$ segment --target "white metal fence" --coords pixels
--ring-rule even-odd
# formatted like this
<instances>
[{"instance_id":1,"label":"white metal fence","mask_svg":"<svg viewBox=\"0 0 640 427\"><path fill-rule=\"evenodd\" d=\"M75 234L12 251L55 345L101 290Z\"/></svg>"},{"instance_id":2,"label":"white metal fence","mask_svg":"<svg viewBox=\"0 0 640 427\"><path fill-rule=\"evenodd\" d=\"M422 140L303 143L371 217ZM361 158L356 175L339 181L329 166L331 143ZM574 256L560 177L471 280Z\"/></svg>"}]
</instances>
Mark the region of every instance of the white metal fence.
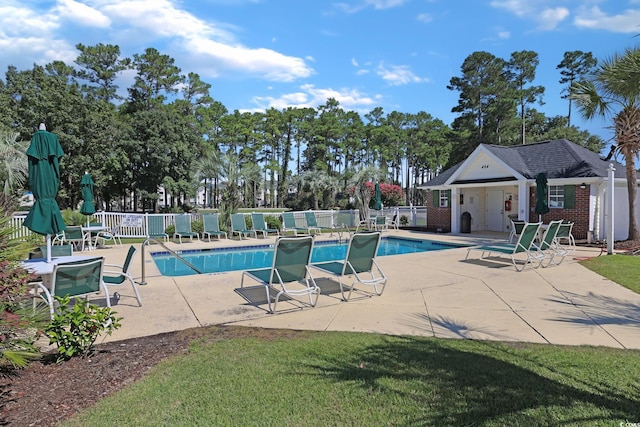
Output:
<instances>
[{"instance_id":1,"label":"white metal fence","mask_svg":"<svg viewBox=\"0 0 640 427\"><path fill-rule=\"evenodd\" d=\"M148 217L162 217L165 230L169 226L175 224L175 217L182 214L144 214L109 212L99 212L92 215L91 221L99 223L113 230L118 237L125 238L148 238ZM378 211L370 210L371 215L384 215L391 219L395 216L400 226L427 226L427 207L391 207ZM324 227L347 227L352 228L357 226L360 220L358 210L315 210L318 225ZM17 212L12 217L11 224L16 231L13 237L23 239L33 233L23 225L27 212ZM301 226L305 225L304 211L293 211L297 223ZM191 216L192 221L202 220L202 215L194 212ZM265 216L273 216L280 217L280 212L264 212ZM245 215L251 215L247 211Z\"/></svg>"}]
</instances>

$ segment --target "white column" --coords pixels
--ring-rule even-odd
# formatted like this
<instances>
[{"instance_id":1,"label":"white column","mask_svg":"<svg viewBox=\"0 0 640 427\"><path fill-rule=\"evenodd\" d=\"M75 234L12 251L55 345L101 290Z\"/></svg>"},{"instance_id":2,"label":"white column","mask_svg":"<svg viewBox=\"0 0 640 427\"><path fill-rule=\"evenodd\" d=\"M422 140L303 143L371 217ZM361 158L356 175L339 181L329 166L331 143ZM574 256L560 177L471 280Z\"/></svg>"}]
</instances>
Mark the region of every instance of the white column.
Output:
<instances>
[{"instance_id":1,"label":"white column","mask_svg":"<svg viewBox=\"0 0 640 427\"><path fill-rule=\"evenodd\" d=\"M529 188L526 181L521 181L518 185L518 220L528 220L529 216L528 214L529 210Z\"/></svg>"},{"instance_id":2,"label":"white column","mask_svg":"<svg viewBox=\"0 0 640 427\"><path fill-rule=\"evenodd\" d=\"M451 189L451 233L460 233L460 212L459 197L458 188L455 187Z\"/></svg>"}]
</instances>

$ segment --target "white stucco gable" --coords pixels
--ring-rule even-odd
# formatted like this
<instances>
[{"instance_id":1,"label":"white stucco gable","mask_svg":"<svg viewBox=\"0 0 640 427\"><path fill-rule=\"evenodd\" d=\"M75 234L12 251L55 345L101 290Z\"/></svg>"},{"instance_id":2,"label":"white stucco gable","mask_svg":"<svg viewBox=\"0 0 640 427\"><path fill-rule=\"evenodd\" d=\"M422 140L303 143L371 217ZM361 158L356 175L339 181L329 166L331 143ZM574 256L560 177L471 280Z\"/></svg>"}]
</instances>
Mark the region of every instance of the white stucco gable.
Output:
<instances>
[{"instance_id":1,"label":"white stucco gable","mask_svg":"<svg viewBox=\"0 0 640 427\"><path fill-rule=\"evenodd\" d=\"M512 178L515 180L526 180L526 178L505 163L488 150L483 145L479 145L473 152L447 181L445 185L451 185L457 182L462 182L496 180L502 180Z\"/></svg>"}]
</instances>

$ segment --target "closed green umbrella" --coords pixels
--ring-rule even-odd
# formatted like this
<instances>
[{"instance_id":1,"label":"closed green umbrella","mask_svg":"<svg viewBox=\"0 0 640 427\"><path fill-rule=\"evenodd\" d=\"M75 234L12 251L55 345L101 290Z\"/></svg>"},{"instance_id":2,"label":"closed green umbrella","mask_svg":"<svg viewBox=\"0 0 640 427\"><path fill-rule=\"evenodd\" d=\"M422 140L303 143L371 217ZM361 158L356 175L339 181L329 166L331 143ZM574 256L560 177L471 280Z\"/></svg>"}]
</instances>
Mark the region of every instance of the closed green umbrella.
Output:
<instances>
[{"instance_id":1,"label":"closed green umbrella","mask_svg":"<svg viewBox=\"0 0 640 427\"><path fill-rule=\"evenodd\" d=\"M28 170L30 187L35 199L34 204L24 222L25 226L34 232L47 236L47 246L50 247L51 235L55 235L65 230L66 226L57 203L56 198L60 183L59 160L63 152L57 136L45 130L39 130L33 136L29 147L26 153L28 157ZM46 260L50 262L50 249Z\"/></svg>"},{"instance_id":2,"label":"closed green umbrella","mask_svg":"<svg viewBox=\"0 0 640 427\"><path fill-rule=\"evenodd\" d=\"M89 173L86 171L81 180L81 191L83 202L80 211L83 214L88 216L93 215L96 211L93 201L94 195L94 183ZM87 217L87 223L89 223L89 217Z\"/></svg>"},{"instance_id":3,"label":"closed green umbrella","mask_svg":"<svg viewBox=\"0 0 640 427\"><path fill-rule=\"evenodd\" d=\"M547 192L548 192L548 181L545 173L539 173L536 178L536 201L535 212L539 214L539 221L541 221L541 215L549 212Z\"/></svg>"},{"instance_id":4,"label":"closed green umbrella","mask_svg":"<svg viewBox=\"0 0 640 427\"><path fill-rule=\"evenodd\" d=\"M382 196L381 192L380 185L381 184L377 183L375 185L375 199L373 207L374 210L381 210L383 209L382 200Z\"/></svg>"}]
</instances>

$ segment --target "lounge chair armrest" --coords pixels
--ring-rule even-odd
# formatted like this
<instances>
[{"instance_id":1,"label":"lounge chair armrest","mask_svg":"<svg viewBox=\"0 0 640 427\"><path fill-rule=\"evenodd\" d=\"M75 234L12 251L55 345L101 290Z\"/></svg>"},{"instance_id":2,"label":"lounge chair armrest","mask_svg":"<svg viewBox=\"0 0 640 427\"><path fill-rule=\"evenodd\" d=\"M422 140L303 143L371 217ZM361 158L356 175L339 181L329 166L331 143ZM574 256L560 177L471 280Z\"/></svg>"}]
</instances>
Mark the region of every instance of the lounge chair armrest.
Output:
<instances>
[{"instance_id":1,"label":"lounge chair armrest","mask_svg":"<svg viewBox=\"0 0 640 427\"><path fill-rule=\"evenodd\" d=\"M109 264L104 264L105 269L107 267L117 268L117 271L110 270L109 272L119 274L123 272L123 267L119 265ZM102 271L105 273L108 271L106 270Z\"/></svg>"},{"instance_id":2,"label":"lounge chair armrest","mask_svg":"<svg viewBox=\"0 0 640 427\"><path fill-rule=\"evenodd\" d=\"M126 276L126 274L121 270L117 271L113 270L103 270L103 275L111 275L122 276Z\"/></svg>"}]
</instances>

